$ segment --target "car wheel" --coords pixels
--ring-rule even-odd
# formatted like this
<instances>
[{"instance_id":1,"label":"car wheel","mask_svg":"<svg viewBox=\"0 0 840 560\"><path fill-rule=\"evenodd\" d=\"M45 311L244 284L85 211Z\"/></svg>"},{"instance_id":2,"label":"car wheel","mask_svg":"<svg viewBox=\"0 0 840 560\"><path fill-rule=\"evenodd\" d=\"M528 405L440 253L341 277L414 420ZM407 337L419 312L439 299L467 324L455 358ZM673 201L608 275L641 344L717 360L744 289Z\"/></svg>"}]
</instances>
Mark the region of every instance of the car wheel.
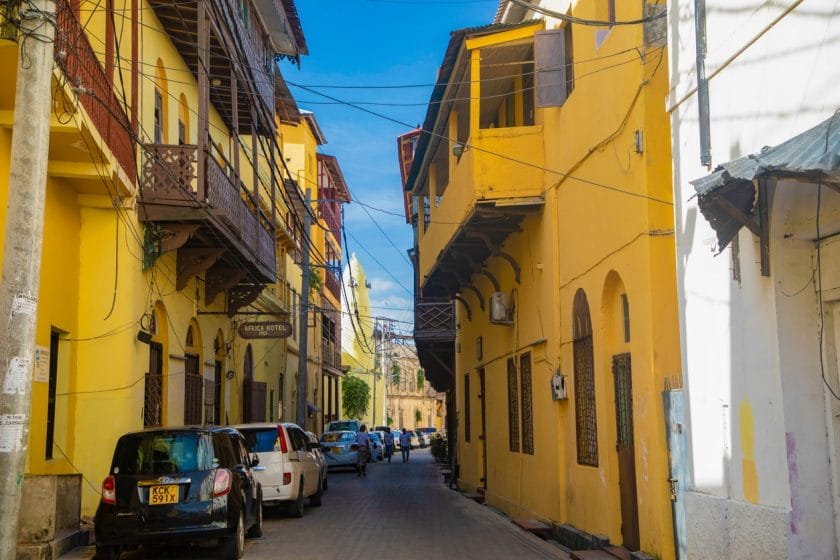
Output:
<instances>
[{"instance_id":1,"label":"car wheel","mask_svg":"<svg viewBox=\"0 0 840 560\"><path fill-rule=\"evenodd\" d=\"M115 560L119 558L120 552L119 548L115 546L103 546L97 545L96 547L94 559L97 560Z\"/></svg>"},{"instance_id":2,"label":"car wheel","mask_svg":"<svg viewBox=\"0 0 840 560\"><path fill-rule=\"evenodd\" d=\"M244 543L245 537L243 513L241 511L238 516L238 520L236 529L234 535L233 535L224 540L224 556L225 560L238 560L242 558L244 554Z\"/></svg>"},{"instance_id":3,"label":"car wheel","mask_svg":"<svg viewBox=\"0 0 840 560\"><path fill-rule=\"evenodd\" d=\"M257 507L255 524L248 529L247 538L260 538L263 534L263 517L262 494L261 489L258 494L258 498L256 506Z\"/></svg>"},{"instance_id":4,"label":"car wheel","mask_svg":"<svg viewBox=\"0 0 840 560\"><path fill-rule=\"evenodd\" d=\"M299 518L303 517L304 503L304 480L300 479L298 495L295 501L289 504L288 508L288 512L289 516L295 518Z\"/></svg>"},{"instance_id":5,"label":"car wheel","mask_svg":"<svg viewBox=\"0 0 840 560\"><path fill-rule=\"evenodd\" d=\"M319 486L317 492L311 496L310 495L309 502L310 506L315 507L320 507L322 502L323 486L319 480Z\"/></svg>"}]
</instances>

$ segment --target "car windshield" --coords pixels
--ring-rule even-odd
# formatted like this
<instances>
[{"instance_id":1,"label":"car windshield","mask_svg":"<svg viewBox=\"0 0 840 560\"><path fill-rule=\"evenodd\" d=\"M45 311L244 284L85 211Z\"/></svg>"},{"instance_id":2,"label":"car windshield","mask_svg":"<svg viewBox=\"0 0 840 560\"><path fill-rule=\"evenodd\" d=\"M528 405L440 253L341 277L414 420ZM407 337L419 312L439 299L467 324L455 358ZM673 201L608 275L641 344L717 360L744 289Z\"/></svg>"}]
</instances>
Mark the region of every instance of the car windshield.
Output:
<instances>
[{"instance_id":1,"label":"car windshield","mask_svg":"<svg viewBox=\"0 0 840 560\"><path fill-rule=\"evenodd\" d=\"M198 433L180 433L162 432L160 433L145 433L126 435L121 438L115 452L113 467L113 474L152 475L209 470L213 468L213 457L212 444L209 436Z\"/></svg>"},{"instance_id":2,"label":"car windshield","mask_svg":"<svg viewBox=\"0 0 840 560\"><path fill-rule=\"evenodd\" d=\"M356 440L354 434L347 432L335 432L333 433L326 433L321 436L321 441L333 443L338 442L352 442Z\"/></svg>"},{"instance_id":3,"label":"car windshield","mask_svg":"<svg viewBox=\"0 0 840 560\"><path fill-rule=\"evenodd\" d=\"M279 432L274 428L267 428L265 429L252 429L240 430L245 438L248 450L253 453L268 452L275 451L275 446Z\"/></svg>"}]
</instances>

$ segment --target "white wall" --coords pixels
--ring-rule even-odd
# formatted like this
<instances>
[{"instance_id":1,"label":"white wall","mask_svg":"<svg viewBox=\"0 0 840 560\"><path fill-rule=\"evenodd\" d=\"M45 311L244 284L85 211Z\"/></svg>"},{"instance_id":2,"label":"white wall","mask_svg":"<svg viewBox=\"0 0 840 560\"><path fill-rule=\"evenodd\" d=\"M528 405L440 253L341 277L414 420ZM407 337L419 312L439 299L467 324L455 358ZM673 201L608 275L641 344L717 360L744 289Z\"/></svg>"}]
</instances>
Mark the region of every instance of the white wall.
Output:
<instances>
[{"instance_id":1,"label":"white wall","mask_svg":"<svg viewBox=\"0 0 840 560\"><path fill-rule=\"evenodd\" d=\"M779 193L794 193L792 184L778 185L772 213L771 278L761 278L756 238L745 229L739 234L741 283L733 281L730 249L715 257L715 234L698 210L691 181L709 173L700 163L697 97L695 93L695 53L693 0L668 1L671 94L666 104L671 114L680 311L684 377L689 396L691 497L688 501L689 553L691 558L834 558L835 553L825 400L820 374L817 300L813 284L792 297L812 277L813 241L785 237L787 214L799 211ZM710 97L713 166L781 142L827 119L840 103L840 0L805 0L770 29L770 24L793 2L707 0L707 76L711 76ZM737 52L769 27L768 31L738 56ZM787 538L776 538L780 527L787 527Z\"/></svg>"}]
</instances>

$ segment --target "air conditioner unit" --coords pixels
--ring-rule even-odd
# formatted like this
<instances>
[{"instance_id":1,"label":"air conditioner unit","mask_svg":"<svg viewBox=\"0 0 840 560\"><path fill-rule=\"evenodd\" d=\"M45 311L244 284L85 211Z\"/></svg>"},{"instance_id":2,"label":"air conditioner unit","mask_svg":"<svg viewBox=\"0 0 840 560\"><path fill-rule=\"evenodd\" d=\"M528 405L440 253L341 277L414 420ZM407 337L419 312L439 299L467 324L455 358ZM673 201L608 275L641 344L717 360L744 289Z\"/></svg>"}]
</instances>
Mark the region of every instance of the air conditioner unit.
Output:
<instances>
[{"instance_id":1,"label":"air conditioner unit","mask_svg":"<svg viewBox=\"0 0 840 560\"><path fill-rule=\"evenodd\" d=\"M556 401L568 399L566 381L566 376L558 373L551 378L551 387L552 399Z\"/></svg>"},{"instance_id":2,"label":"air conditioner unit","mask_svg":"<svg viewBox=\"0 0 840 560\"><path fill-rule=\"evenodd\" d=\"M494 323L507 324L512 323L512 316L508 300L508 296L503 292L494 292L490 299L490 322Z\"/></svg>"}]
</instances>

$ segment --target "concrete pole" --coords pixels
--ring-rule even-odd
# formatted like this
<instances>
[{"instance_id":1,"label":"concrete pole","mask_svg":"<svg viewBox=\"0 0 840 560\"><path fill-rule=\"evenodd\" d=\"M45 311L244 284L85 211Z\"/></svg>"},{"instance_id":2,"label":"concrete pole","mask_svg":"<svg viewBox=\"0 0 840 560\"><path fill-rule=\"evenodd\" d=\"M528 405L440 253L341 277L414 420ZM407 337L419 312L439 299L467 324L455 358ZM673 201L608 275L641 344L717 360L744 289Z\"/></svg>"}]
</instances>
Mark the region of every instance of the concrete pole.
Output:
<instances>
[{"instance_id":1,"label":"concrete pole","mask_svg":"<svg viewBox=\"0 0 840 560\"><path fill-rule=\"evenodd\" d=\"M29 429L31 404L30 399L42 249L50 125L51 95L55 26L55 0L30 0L20 5L19 51L8 199L8 208L0 286L0 316L2 320L0 339L0 375L2 379L0 398L0 509L4 519L0 526L0 558L15 558L20 505Z\"/></svg>"},{"instance_id":2,"label":"concrete pole","mask_svg":"<svg viewBox=\"0 0 840 560\"><path fill-rule=\"evenodd\" d=\"M299 321L301 329L297 386L296 422L301 428L306 429L306 406L308 378L308 317L310 284L311 232L311 189L307 187L305 201L304 222L302 236L302 288Z\"/></svg>"}]
</instances>

